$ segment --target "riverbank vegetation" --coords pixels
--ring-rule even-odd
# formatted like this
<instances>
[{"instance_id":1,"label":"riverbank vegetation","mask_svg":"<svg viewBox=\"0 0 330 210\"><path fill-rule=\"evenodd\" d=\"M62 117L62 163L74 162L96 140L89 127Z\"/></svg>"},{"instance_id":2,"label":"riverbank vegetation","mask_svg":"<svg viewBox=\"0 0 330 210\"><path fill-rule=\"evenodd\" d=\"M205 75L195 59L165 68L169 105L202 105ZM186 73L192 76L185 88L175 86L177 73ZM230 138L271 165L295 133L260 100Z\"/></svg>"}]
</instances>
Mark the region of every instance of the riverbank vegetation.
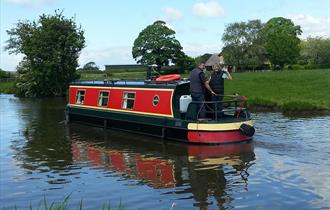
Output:
<instances>
[{"instance_id":1,"label":"riverbank vegetation","mask_svg":"<svg viewBox=\"0 0 330 210\"><path fill-rule=\"evenodd\" d=\"M50 203L49 202L46 198L46 196L44 196L43 200L40 201L36 207L33 207L31 204L29 207L30 210L36 209L51 210L67 210L72 209L72 205L70 205L70 195L68 195L61 201L54 201ZM110 202L108 204L104 204L101 206L100 207L101 210L124 210L124 206L120 200L118 205L116 206L118 207L111 207ZM84 207L83 200L81 200L74 209L81 210L85 209ZM17 206L13 209L18 210ZM7 209L4 206L3 210Z\"/></svg>"},{"instance_id":2,"label":"riverbank vegetation","mask_svg":"<svg viewBox=\"0 0 330 210\"><path fill-rule=\"evenodd\" d=\"M15 92L15 81L0 81L0 93L10 94L14 94Z\"/></svg>"},{"instance_id":3,"label":"riverbank vegetation","mask_svg":"<svg viewBox=\"0 0 330 210\"><path fill-rule=\"evenodd\" d=\"M329 93L330 85L330 69L315 69L311 70L292 70L276 71L254 72L250 72L232 73L234 79L231 81L225 81L225 90L226 94L231 94L238 93L247 96L250 107L257 109L268 110L280 110L286 112L310 111L322 113L330 113L330 97ZM109 76L102 71L99 73L89 73L85 72L80 74L81 79L86 80L97 80L140 79L144 79L146 75L146 72L119 72L113 73ZM14 81L7 82L0 82L0 93L14 93ZM188 78L189 74L182 74L182 78Z\"/></svg>"},{"instance_id":4,"label":"riverbank vegetation","mask_svg":"<svg viewBox=\"0 0 330 210\"><path fill-rule=\"evenodd\" d=\"M23 58L17 67L18 76L16 79L16 94L25 97L45 97L62 96L65 94L70 82L78 78L76 72L78 65L78 61L79 53L85 45L84 31L75 22L75 18L65 18L61 11L55 11L55 15L41 15L37 21L20 21L11 29L6 31L9 37L6 43L5 49L11 54L22 54Z\"/></svg>"}]
</instances>

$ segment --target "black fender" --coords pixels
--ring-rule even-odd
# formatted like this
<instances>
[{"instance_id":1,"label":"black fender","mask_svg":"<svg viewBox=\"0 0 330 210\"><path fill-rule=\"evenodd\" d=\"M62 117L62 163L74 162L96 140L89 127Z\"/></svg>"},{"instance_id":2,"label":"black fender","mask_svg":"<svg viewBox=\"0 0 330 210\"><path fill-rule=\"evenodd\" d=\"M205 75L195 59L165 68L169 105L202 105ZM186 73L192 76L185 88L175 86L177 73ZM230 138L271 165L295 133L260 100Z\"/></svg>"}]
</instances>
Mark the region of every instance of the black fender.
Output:
<instances>
[{"instance_id":1,"label":"black fender","mask_svg":"<svg viewBox=\"0 0 330 210\"><path fill-rule=\"evenodd\" d=\"M255 128L252 126L244 123L242 124L241 125L239 129L241 133L247 136L251 137L253 136L255 132Z\"/></svg>"}]
</instances>

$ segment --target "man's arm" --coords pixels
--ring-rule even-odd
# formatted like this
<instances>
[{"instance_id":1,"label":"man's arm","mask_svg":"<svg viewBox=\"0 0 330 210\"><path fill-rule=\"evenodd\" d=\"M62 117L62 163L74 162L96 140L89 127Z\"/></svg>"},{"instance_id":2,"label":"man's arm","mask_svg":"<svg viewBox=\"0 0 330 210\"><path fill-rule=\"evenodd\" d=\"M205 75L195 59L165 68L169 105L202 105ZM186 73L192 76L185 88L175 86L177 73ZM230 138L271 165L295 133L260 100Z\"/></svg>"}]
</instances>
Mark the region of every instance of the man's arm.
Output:
<instances>
[{"instance_id":1,"label":"man's arm","mask_svg":"<svg viewBox=\"0 0 330 210\"><path fill-rule=\"evenodd\" d=\"M204 82L204 84L206 88L207 89L213 94L211 95L216 95L216 94L211 88L209 84L209 80L208 80Z\"/></svg>"},{"instance_id":2,"label":"man's arm","mask_svg":"<svg viewBox=\"0 0 330 210\"><path fill-rule=\"evenodd\" d=\"M211 88L209 84L210 80L210 78L208 79L206 78L204 73L203 71L200 75L201 79L202 82L203 80L203 83L207 90L209 90L213 95L217 95L215 93Z\"/></svg>"},{"instance_id":3,"label":"man's arm","mask_svg":"<svg viewBox=\"0 0 330 210\"><path fill-rule=\"evenodd\" d=\"M227 67L224 67L223 71L227 74L228 78L228 80L232 80L232 77L230 73L229 72Z\"/></svg>"}]
</instances>

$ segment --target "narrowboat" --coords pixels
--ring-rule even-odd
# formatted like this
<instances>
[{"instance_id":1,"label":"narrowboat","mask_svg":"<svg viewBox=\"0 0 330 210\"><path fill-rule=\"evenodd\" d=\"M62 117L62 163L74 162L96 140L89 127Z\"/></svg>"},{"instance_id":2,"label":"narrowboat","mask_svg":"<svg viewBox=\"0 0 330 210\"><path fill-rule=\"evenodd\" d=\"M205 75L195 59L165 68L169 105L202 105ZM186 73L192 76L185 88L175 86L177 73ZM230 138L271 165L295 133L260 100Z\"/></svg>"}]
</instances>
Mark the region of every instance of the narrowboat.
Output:
<instances>
[{"instance_id":1,"label":"narrowboat","mask_svg":"<svg viewBox=\"0 0 330 210\"><path fill-rule=\"evenodd\" d=\"M247 109L247 103L246 98L236 95L223 97L223 101L213 102L209 101L201 102L192 101L189 90L190 81L186 79L181 79L179 75L164 76L155 79L139 80L116 80L94 81L79 81L71 83L69 89L69 101L66 110L67 122L78 122L101 126L105 128L115 129L154 136L160 137L162 139L180 141L197 144L212 144L233 143L251 140L254 133L255 132L253 122ZM207 114L204 118L199 118L200 110L205 105Z\"/></svg>"}]
</instances>

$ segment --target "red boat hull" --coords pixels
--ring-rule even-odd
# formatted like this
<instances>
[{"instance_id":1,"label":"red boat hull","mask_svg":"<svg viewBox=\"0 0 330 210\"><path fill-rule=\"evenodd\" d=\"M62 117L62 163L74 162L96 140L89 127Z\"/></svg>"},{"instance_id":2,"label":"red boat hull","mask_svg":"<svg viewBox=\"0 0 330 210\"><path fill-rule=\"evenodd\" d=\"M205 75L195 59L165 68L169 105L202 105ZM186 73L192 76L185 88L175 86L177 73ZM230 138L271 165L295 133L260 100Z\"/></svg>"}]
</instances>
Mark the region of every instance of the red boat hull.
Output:
<instances>
[{"instance_id":1,"label":"red boat hull","mask_svg":"<svg viewBox=\"0 0 330 210\"><path fill-rule=\"evenodd\" d=\"M251 139L252 137L247 136L243 134L238 130L234 130L236 131L188 131L188 141L192 143L213 143L217 144L226 143L234 143L238 142L247 141Z\"/></svg>"}]
</instances>

